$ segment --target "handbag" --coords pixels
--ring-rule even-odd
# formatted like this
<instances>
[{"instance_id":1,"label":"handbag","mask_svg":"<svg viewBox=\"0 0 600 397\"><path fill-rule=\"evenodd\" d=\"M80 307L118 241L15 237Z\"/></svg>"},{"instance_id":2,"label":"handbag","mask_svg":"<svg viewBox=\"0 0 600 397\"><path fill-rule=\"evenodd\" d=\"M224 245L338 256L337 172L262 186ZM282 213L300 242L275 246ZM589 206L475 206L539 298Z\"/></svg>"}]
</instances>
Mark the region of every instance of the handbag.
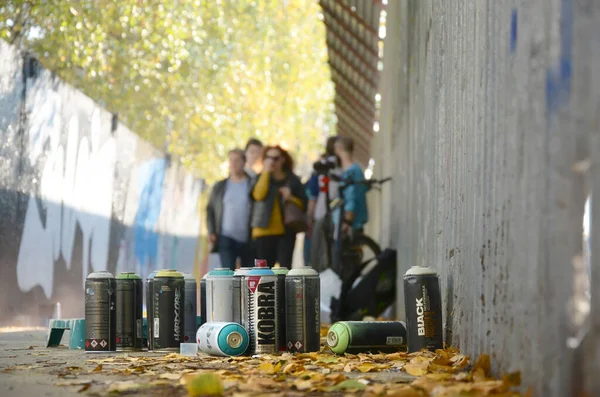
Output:
<instances>
[{"instance_id":1,"label":"handbag","mask_svg":"<svg viewBox=\"0 0 600 397\"><path fill-rule=\"evenodd\" d=\"M284 204L284 222L285 226L297 233L306 232L308 229L307 217L304 211L298 206L294 203L287 200Z\"/></svg>"}]
</instances>

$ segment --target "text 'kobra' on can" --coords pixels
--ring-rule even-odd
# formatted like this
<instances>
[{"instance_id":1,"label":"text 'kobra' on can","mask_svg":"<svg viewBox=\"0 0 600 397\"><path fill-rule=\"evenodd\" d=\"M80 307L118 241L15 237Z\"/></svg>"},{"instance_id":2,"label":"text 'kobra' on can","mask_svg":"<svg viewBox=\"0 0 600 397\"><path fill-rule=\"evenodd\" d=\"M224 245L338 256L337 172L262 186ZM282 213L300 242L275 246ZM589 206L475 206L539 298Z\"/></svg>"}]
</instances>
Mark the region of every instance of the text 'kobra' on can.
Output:
<instances>
[{"instance_id":1,"label":"text 'kobra' on can","mask_svg":"<svg viewBox=\"0 0 600 397\"><path fill-rule=\"evenodd\" d=\"M110 272L104 271L98 271L88 275L85 284L85 325L86 329L85 346L85 352L108 352L116 350L116 282L114 276Z\"/></svg>"},{"instance_id":2,"label":"text 'kobra' on can","mask_svg":"<svg viewBox=\"0 0 600 397\"><path fill-rule=\"evenodd\" d=\"M153 322L152 329L153 335L152 339L153 347L152 351L163 352L179 351L180 345L183 341L184 314L183 307L185 288L184 278L183 274L175 270L163 270L157 273L152 284L153 288Z\"/></svg>"},{"instance_id":3,"label":"text 'kobra' on can","mask_svg":"<svg viewBox=\"0 0 600 397\"><path fill-rule=\"evenodd\" d=\"M246 330L239 324L231 322L215 322L203 324L197 331L196 338L199 348L202 352L213 355L224 356L238 356L243 354L248 348L249 342L249 338Z\"/></svg>"},{"instance_id":4,"label":"text 'kobra' on can","mask_svg":"<svg viewBox=\"0 0 600 397\"><path fill-rule=\"evenodd\" d=\"M217 268L208 273L206 280L206 322L234 322L233 313L234 301L233 288L233 278L234 272L228 268Z\"/></svg>"},{"instance_id":5,"label":"text 'kobra' on can","mask_svg":"<svg viewBox=\"0 0 600 397\"><path fill-rule=\"evenodd\" d=\"M141 278L136 274L132 272L122 272L116 276L116 303L117 307L116 312L117 317L116 342L116 347L118 351L127 350L141 350L142 346L142 337L143 319L142 315L143 301L143 284Z\"/></svg>"},{"instance_id":6,"label":"text 'kobra' on can","mask_svg":"<svg viewBox=\"0 0 600 397\"><path fill-rule=\"evenodd\" d=\"M287 349L292 352L318 352L320 349L320 279L319 274L316 270L309 266L305 266L300 268L290 270L285 279L285 296L286 333Z\"/></svg>"},{"instance_id":7,"label":"text 'kobra' on can","mask_svg":"<svg viewBox=\"0 0 600 397\"><path fill-rule=\"evenodd\" d=\"M257 354L268 353L272 354L277 352L279 347L278 334L279 336L278 323L279 310L277 277L273 271L267 267L266 260L256 259L254 267L245 278L247 282L249 317L249 325L250 347L251 353Z\"/></svg>"},{"instance_id":8,"label":"text 'kobra' on can","mask_svg":"<svg viewBox=\"0 0 600 397\"><path fill-rule=\"evenodd\" d=\"M407 335L405 323L400 321L341 321L333 324L330 328L327 335L327 344L334 353L341 354L347 353L354 354L363 352L384 353L398 352L406 343Z\"/></svg>"},{"instance_id":9,"label":"text 'kobra' on can","mask_svg":"<svg viewBox=\"0 0 600 397\"><path fill-rule=\"evenodd\" d=\"M277 286L278 318L278 351L287 351L286 340L286 307L285 303L286 299L285 286L286 275L290 272L287 267L281 267L278 265L271 269L277 277Z\"/></svg>"},{"instance_id":10,"label":"text 'kobra' on can","mask_svg":"<svg viewBox=\"0 0 600 397\"><path fill-rule=\"evenodd\" d=\"M443 348L442 309L440 286L439 281L439 277L436 271L429 267L413 266L406 273L403 278L405 302L405 310L407 322L408 344L408 352L415 352L424 349L434 350Z\"/></svg>"},{"instance_id":11,"label":"text 'kobra' on can","mask_svg":"<svg viewBox=\"0 0 600 397\"><path fill-rule=\"evenodd\" d=\"M193 342L197 329L197 282L195 277L191 274L187 273L183 273L184 277L185 289L184 314L185 321L184 322L184 343Z\"/></svg>"}]
</instances>

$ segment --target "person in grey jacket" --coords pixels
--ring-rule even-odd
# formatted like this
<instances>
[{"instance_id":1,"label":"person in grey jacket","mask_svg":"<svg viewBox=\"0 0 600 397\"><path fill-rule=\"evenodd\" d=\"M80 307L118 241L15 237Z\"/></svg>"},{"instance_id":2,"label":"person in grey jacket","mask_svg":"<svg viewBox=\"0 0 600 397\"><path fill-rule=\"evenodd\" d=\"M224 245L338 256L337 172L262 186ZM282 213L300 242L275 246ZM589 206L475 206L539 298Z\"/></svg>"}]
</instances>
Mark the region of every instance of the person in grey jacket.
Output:
<instances>
[{"instance_id":1,"label":"person in grey jacket","mask_svg":"<svg viewBox=\"0 0 600 397\"><path fill-rule=\"evenodd\" d=\"M207 226L209 234L209 240L212 245L212 252L218 252L221 260L221 266L235 270L237 258L240 259L242 266L252 266L253 260L253 254L250 241L250 215L251 211L250 188L251 184L250 177L244 172L245 156L244 151L240 149L234 149L229 152L229 177L216 183L212 189L207 208Z\"/></svg>"},{"instance_id":2,"label":"person in grey jacket","mask_svg":"<svg viewBox=\"0 0 600 397\"><path fill-rule=\"evenodd\" d=\"M264 151L263 158L263 169L252 189L253 207L251 219L252 235L256 252L258 258L267 260L269 267L274 266L276 262L283 267L291 268L296 236L296 232L285 225L284 214L284 208L287 203L298 206L302 211L306 211L308 201L305 189L298 176L293 173L293 161L289 153L279 146L267 146Z\"/></svg>"}]
</instances>

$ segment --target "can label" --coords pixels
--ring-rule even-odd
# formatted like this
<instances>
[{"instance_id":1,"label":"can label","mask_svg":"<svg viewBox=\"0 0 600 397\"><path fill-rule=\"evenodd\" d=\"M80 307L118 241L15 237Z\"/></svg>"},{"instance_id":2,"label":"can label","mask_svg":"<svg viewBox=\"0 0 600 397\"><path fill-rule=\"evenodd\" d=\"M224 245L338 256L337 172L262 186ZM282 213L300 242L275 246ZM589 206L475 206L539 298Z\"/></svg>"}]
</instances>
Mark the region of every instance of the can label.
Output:
<instances>
[{"instance_id":1,"label":"can label","mask_svg":"<svg viewBox=\"0 0 600 397\"><path fill-rule=\"evenodd\" d=\"M116 282L117 328L116 333L116 345L118 350L137 350L142 348L142 336L138 324L141 324L142 316L143 285L141 279L133 280L128 280L118 279Z\"/></svg>"},{"instance_id":2,"label":"can label","mask_svg":"<svg viewBox=\"0 0 600 397\"><path fill-rule=\"evenodd\" d=\"M439 281L437 275L419 275L417 276L405 276L404 281L405 298L407 322L408 338L408 346L409 352L418 351L425 348L430 350L441 349L443 346L442 331L442 313L441 298L439 286Z\"/></svg>"},{"instance_id":3,"label":"can label","mask_svg":"<svg viewBox=\"0 0 600 397\"><path fill-rule=\"evenodd\" d=\"M103 280L87 280L85 284L85 311L86 329L85 350L91 352L99 352L116 351L116 284L114 279L105 279Z\"/></svg>"},{"instance_id":4,"label":"can label","mask_svg":"<svg viewBox=\"0 0 600 397\"><path fill-rule=\"evenodd\" d=\"M320 281L318 277L287 277L285 286L286 300L286 333L287 349L292 352L314 352L320 350Z\"/></svg>"},{"instance_id":5,"label":"can label","mask_svg":"<svg viewBox=\"0 0 600 397\"><path fill-rule=\"evenodd\" d=\"M182 302L184 287L184 283L183 279L169 279L165 280L158 277L154 279L153 289L154 299L153 350L165 349L174 350L179 349L179 345L183 342L183 321Z\"/></svg>"},{"instance_id":6,"label":"can label","mask_svg":"<svg viewBox=\"0 0 600 397\"><path fill-rule=\"evenodd\" d=\"M250 291L250 329L251 339L255 353L274 353L278 351L278 329L277 322L278 318L277 285L277 276L248 276L248 287Z\"/></svg>"},{"instance_id":7,"label":"can label","mask_svg":"<svg viewBox=\"0 0 600 397\"><path fill-rule=\"evenodd\" d=\"M182 321L181 320L181 288L175 288L174 297L174 306L173 310L174 316L174 327L173 331L174 341L181 342Z\"/></svg>"},{"instance_id":8,"label":"can label","mask_svg":"<svg viewBox=\"0 0 600 397\"><path fill-rule=\"evenodd\" d=\"M160 319L158 318L154 318L153 321L154 322L153 329L153 334L154 338L158 338L160 335L160 331L159 333L160 327Z\"/></svg>"}]
</instances>

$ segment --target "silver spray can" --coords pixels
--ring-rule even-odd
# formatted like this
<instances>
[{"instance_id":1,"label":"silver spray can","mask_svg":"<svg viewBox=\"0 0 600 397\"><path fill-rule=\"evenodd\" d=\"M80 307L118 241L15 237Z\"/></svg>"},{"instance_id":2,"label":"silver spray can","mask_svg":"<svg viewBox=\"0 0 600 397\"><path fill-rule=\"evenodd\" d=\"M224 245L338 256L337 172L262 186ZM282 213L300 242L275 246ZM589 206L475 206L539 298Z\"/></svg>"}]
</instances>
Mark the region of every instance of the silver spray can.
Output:
<instances>
[{"instance_id":1,"label":"silver spray can","mask_svg":"<svg viewBox=\"0 0 600 397\"><path fill-rule=\"evenodd\" d=\"M192 274L184 273L184 287L185 291L184 298L184 343L193 342L197 329L196 323L197 319L197 283L195 278Z\"/></svg>"},{"instance_id":2,"label":"silver spray can","mask_svg":"<svg viewBox=\"0 0 600 397\"><path fill-rule=\"evenodd\" d=\"M230 322L234 321L233 314L233 271L227 268L217 268L209 273L206 282L206 322Z\"/></svg>"},{"instance_id":3,"label":"silver spray can","mask_svg":"<svg viewBox=\"0 0 600 397\"><path fill-rule=\"evenodd\" d=\"M252 354L272 354L278 352L279 348L278 333L278 311L279 307L278 300L278 289L277 276L272 270L268 268L266 260L257 260L255 262L255 266L245 278L246 280L248 292L249 322L250 349Z\"/></svg>"},{"instance_id":4,"label":"silver spray can","mask_svg":"<svg viewBox=\"0 0 600 397\"><path fill-rule=\"evenodd\" d=\"M117 321L116 314L116 281L113 275L106 271L98 271L88 275L85 284L85 326L86 330L85 343L85 350L87 353L92 352L108 352L116 350L116 325Z\"/></svg>"},{"instance_id":5,"label":"silver spray can","mask_svg":"<svg viewBox=\"0 0 600 397\"><path fill-rule=\"evenodd\" d=\"M233 282L233 321L241 325L248 330L248 324L249 320L248 313L248 304L247 299L244 299L243 289L247 289L247 285L243 281L244 277L254 268L251 267L242 267L234 271Z\"/></svg>"},{"instance_id":6,"label":"silver spray can","mask_svg":"<svg viewBox=\"0 0 600 397\"><path fill-rule=\"evenodd\" d=\"M286 277L285 290L286 297L285 301L286 305L286 338L288 350L292 352L318 352L320 349L320 280L319 273L310 266L305 266L300 268L290 270Z\"/></svg>"},{"instance_id":7,"label":"silver spray can","mask_svg":"<svg viewBox=\"0 0 600 397\"><path fill-rule=\"evenodd\" d=\"M413 266L406 273L403 279L404 285L405 307L408 348L408 352L415 352L423 349L434 350L443 348L442 307L439 277L436 271L429 267Z\"/></svg>"},{"instance_id":8,"label":"silver spray can","mask_svg":"<svg viewBox=\"0 0 600 397\"><path fill-rule=\"evenodd\" d=\"M231 322L215 322L213 323L205 323L197 330L196 338L199 348L202 352L213 355L224 356L238 356L244 353L248 349L249 341L247 331L239 324Z\"/></svg>"}]
</instances>

